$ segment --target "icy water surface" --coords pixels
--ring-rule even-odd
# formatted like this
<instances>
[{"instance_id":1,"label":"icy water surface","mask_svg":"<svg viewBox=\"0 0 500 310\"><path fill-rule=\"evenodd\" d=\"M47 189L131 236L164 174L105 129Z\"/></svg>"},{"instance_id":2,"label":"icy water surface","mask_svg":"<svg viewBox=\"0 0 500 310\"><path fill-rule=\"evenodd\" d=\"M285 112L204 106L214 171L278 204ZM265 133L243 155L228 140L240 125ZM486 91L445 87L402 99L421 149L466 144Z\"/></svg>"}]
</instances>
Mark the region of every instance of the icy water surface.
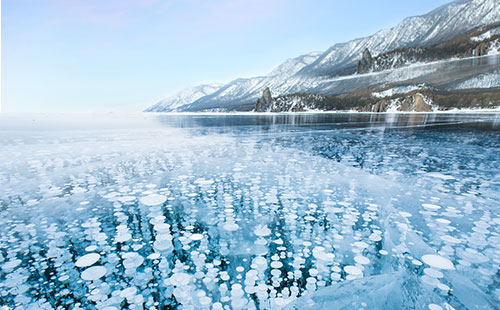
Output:
<instances>
[{"instance_id":1,"label":"icy water surface","mask_svg":"<svg viewBox=\"0 0 500 310\"><path fill-rule=\"evenodd\" d=\"M111 114L87 116L56 115L20 116L0 116L0 303L1 309L419 309L500 309L500 114L412 114L402 115L350 114L222 115L150 115L120 116Z\"/></svg>"}]
</instances>

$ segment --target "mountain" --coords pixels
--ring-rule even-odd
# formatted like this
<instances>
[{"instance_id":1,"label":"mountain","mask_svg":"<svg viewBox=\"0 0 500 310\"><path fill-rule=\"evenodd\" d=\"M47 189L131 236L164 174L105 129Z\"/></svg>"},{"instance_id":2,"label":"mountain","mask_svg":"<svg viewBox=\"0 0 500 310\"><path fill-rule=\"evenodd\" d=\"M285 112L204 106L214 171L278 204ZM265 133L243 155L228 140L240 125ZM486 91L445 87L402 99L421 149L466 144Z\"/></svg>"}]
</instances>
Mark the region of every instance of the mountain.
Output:
<instances>
[{"instance_id":1,"label":"mountain","mask_svg":"<svg viewBox=\"0 0 500 310\"><path fill-rule=\"evenodd\" d=\"M475 28L500 22L500 0L459 0L442 6L425 15L406 18L394 28L379 31L371 36L333 45L333 46L324 52L315 52L287 60L266 76L234 80L200 97L189 95L197 92L199 87L183 91L187 96L182 97L182 92L171 98L168 98L145 111L174 111L251 110L264 89L269 88L272 94L276 94L281 96L298 93L317 93L329 95L361 90L377 84L369 77L359 80L355 70L365 50L376 60L379 55L402 49L423 49L440 44L461 36ZM403 71L384 75L388 83L418 78L418 72L406 72L405 75L395 76ZM432 70L430 66L425 73L430 74ZM362 82L353 86L353 82ZM481 74L488 73L481 70Z\"/></svg>"},{"instance_id":2,"label":"mountain","mask_svg":"<svg viewBox=\"0 0 500 310\"><path fill-rule=\"evenodd\" d=\"M243 79L244 78L237 79L219 87L212 92L192 100L190 96L183 97L183 94L199 94L199 88L204 86L204 85L184 90L169 98L163 100L146 110L146 112L192 111L209 110L218 110L219 108L232 109L236 109L241 102L246 103L249 109L256 99L267 86L273 89L283 89L293 93L302 89L298 88L287 87L287 81L294 81L294 75L303 68L316 60L321 54L321 52L314 52L291 59L287 60L266 76ZM179 105L180 102L186 102L182 105ZM299 83L292 83L298 86Z\"/></svg>"},{"instance_id":3,"label":"mountain","mask_svg":"<svg viewBox=\"0 0 500 310\"><path fill-rule=\"evenodd\" d=\"M500 0L470 0L468 1L455 1L440 7L425 15L406 18L394 28L379 31L371 36L335 45L322 54L314 63L304 69L299 73L314 75L335 75L339 69L345 68L357 62L366 48L373 54L378 54L405 47L431 45L445 39L456 36L466 31L476 27L500 21Z\"/></svg>"},{"instance_id":4,"label":"mountain","mask_svg":"<svg viewBox=\"0 0 500 310\"><path fill-rule=\"evenodd\" d=\"M453 58L458 59L467 57L484 56L496 53L500 43L500 22L478 27L471 30L460 36L439 42L433 45L420 46L398 49L372 57L368 49L365 50L362 57L357 66L356 73L363 73L381 71L410 65L414 63L426 63Z\"/></svg>"},{"instance_id":5,"label":"mountain","mask_svg":"<svg viewBox=\"0 0 500 310\"><path fill-rule=\"evenodd\" d=\"M372 57L366 48L356 66L356 73L319 80L318 86L305 92L288 94L279 94L270 100L259 100L254 106L253 110L259 112L294 112L312 110L350 110L370 112L405 111L414 111L419 112L458 109L500 109L500 22L475 28L461 35L430 46L398 49Z\"/></svg>"},{"instance_id":6,"label":"mountain","mask_svg":"<svg viewBox=\"0 0 500 310\"><path fill-rule=\"evenodd\" d=\"M178 92L172 96L164 99L160 101L153 106L145 110L145 112L153 112L157 111L168 112L174 111L180 107L184 106L193 102L205 96L212 94L224 85L214 83L212 84L206 84L200 85L195 87L182 90Z\"/></svg>"}]
</instances>

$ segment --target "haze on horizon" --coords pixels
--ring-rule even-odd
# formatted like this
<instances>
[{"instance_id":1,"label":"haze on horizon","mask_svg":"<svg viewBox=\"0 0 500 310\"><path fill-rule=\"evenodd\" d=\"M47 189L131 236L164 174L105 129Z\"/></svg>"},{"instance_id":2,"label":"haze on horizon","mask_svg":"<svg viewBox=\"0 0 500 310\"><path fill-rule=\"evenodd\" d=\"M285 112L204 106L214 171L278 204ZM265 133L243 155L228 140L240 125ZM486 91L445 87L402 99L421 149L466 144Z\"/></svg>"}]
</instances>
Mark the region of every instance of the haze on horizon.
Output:
<instances>
[{"instance_id":1,"label":"haze on horizon","mask_svg":"<svg viewBox=\"0 0 500 310\"><path fill-rule=\"evenodd\" d=\"M449 1L442 0L402 1L387 0L377 1L310 1L218 0L209 2L197 0L110 0L106 1L88 0L4 0L2 4L2 112L80 112L103 111L140 111L158 101L184 88L203 83L226 82L239 77L247 77L265 74L288 58L318 50L324 50L334 44L369 35L381 29L392 27L406 17L423 14Z\"/></svg>"}]
</instances>

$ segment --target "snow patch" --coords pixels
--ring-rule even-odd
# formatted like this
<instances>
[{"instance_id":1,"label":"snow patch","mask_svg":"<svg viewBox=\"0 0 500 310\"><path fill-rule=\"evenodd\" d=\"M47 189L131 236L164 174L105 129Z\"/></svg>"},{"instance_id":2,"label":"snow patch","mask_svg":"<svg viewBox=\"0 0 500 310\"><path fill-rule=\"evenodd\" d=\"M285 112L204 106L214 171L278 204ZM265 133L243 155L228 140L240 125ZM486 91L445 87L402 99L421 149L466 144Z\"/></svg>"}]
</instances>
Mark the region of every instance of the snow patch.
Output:
<instances>
[{"instance_id":1,"label":"snow patch","mask_svg":"<svg viewBox=\"0 0 500 310\"><path fill-rule=\"evenodd\" d=\"M390 97L394 95L395 94L403 94L416 90L422 89L425 85L409 85L407 86L401 86L392 88L379 92L374 92L373 91L372 96L376 98L381 98Z\"/></svg>"},{"instance_id":2,"label":"snow patch","mask_svg":"<svg viewBox=\"0 0 500 310\"><path fill-rule=\"evenodd\" d=\"M458 84L455 88L458 89L482 88L489 88L500 87L500 69L491 73L483 74L472 78Z\"/></svg>"},{"instance_id":3,"label":"snow patch","mask_svg":"<svg viewBox=\"0 0 500 310\"><path fill-rule=\"evenodd\" d=\"M490 39L492 36L500 34L500 27L498 28L492 29L477 36L471 38L470 40L473 42L479 42Z\"/></svg>"}]
</instances>

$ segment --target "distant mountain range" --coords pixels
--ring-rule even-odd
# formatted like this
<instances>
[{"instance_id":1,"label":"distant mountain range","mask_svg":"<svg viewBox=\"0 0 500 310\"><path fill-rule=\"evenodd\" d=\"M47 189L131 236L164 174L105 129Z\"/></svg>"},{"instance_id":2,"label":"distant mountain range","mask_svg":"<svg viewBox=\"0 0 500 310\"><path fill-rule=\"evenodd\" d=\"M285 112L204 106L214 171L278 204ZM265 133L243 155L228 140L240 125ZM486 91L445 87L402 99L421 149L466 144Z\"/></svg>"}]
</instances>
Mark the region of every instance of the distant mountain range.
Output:
<instances>
[{"instance_id":1,"label":"distant mountain range","mask_svg":"<svg viewBox=\"0 0 500 310\"><path fill-rule=\"evenodd\" d=\"M409 17L393 28L380 31L371 36L333 45L325 52L314 52L287 60L267 75L251 78L237 79L223 85L217 84L202 85L187 89L161 101L146 110L147 112L198 111L298 111L311 110L410 111L462 108L494 108L500 105L500 0L461 0L449 3L421 16ZM266 89L266 100L258 100Z\"/></svg>"}]
</instances>

